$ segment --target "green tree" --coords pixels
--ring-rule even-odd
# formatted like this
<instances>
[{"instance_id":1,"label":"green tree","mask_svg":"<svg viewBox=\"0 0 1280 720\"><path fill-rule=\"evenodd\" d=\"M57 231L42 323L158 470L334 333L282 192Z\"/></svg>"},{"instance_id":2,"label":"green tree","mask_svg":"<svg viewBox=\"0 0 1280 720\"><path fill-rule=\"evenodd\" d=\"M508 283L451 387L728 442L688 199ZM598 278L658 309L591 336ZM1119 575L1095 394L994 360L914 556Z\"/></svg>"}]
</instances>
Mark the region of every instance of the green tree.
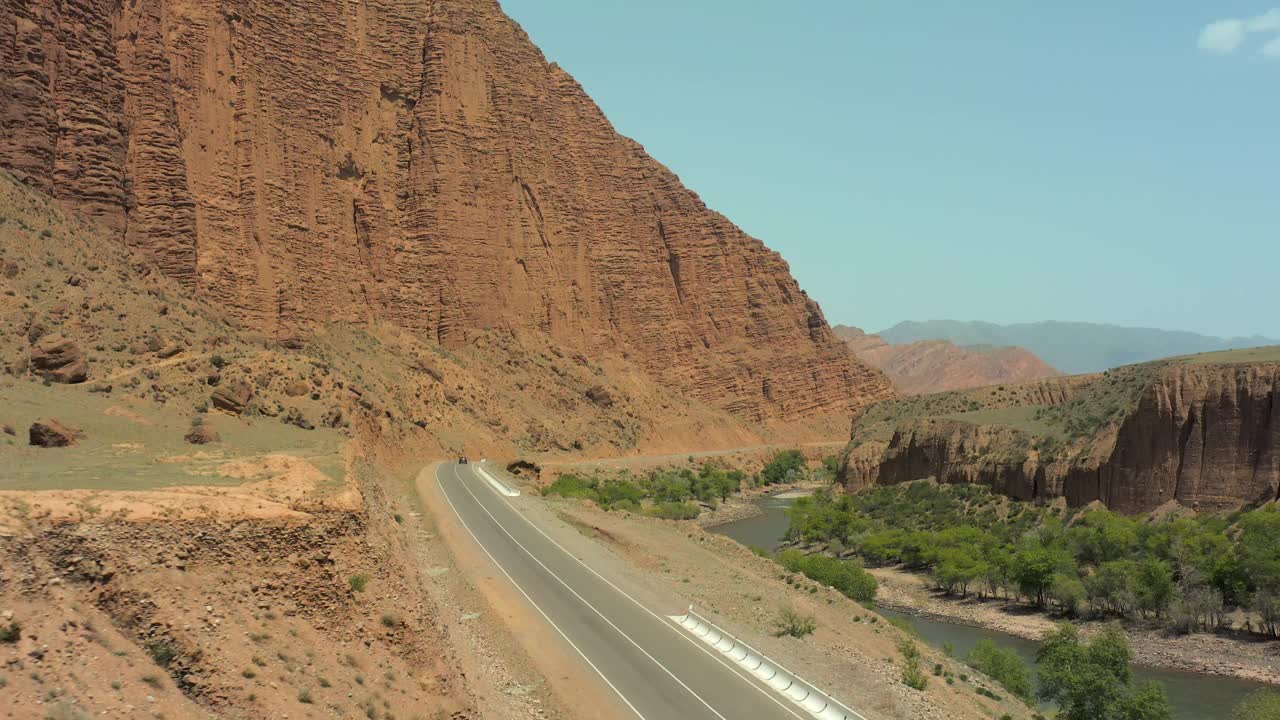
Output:
<instances>
[{"instance_id":1,"label":"green tree","mask_svg":"<svg viewBox=\"0 0 1280 720\"><path fill-rule=\"evenodd\" d=\"M1047 547L1039 546L1019 551L1013 558L1011 570L1012 577L1022 595L1034 601L1037 606L1045 605L1045 598L1056 574L1066 559L1063 552Z\"/></svg>"},{"instance_id":2,"label":"green tree","mask_svg":"<svg viewBox=\"0 0 1280 720\"><path fill-rule=\"evenodd\" d=\"M1058 703L1061 708L1059 716L1062 720L1169 720L1172 711L1162 686L1154 683L1137 688L1133 687L1132 653L1122 631L1115 625L1110 625L1091 642L1082 642L1074 625L1063 623L1047 634L1037 656L1040 668L1040 699Z\"/></svg>"},{"instance_id":3,"label":"green tree","mask_svg":"<svg viewBox=\"0 0 1280 720\"><path fill-rule=\"evenodd\" d=\"M766 485L797 481L802 479L806 465L805 457L800 450L792 449L777 452L770 461L761 471L761 477Z\"/></svg>"},{"instance_id":4,"label":"green tree","mask_svg":"<svg viewBox=\"0 0 1280 720\"><path fill-rule=\"evenodd\" d=\"M1076 575L1059 572L1055 574L1049 590L1049 596L1058 606L1062 612L1073 615L1077 614L1085 602L1087 597L1085 587L1081 580Z\"/></svg>"},{"instance_id":5,"label":"green tree","mask_svg":"<svg viewBox=\"0 0 1280 720\"><path fill-rule=\"evenodd\" d=\"M1172 573L1167 563L1150 557L1138 563L1138 571L1135 584L1137 609L1145 616L1152 615L1159 617L1164 615L1175 594L1175 586Z\"/></svg>"}]
</instances>

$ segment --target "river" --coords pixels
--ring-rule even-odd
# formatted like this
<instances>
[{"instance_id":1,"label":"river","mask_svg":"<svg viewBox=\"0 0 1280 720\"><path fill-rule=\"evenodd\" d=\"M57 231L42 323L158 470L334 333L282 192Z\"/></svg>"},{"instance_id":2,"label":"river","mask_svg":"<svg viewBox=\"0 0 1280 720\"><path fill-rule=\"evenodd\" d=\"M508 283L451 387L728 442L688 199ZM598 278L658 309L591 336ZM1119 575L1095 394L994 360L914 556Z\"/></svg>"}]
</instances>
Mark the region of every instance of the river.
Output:
<instances>
[{"instance_id":1,"label":"river","mask_svg":"<svg viewBox=\"0 0 1280 720\"><path fill-rule=\"evenodd\" d=\"M1139 666L1134 669L1139 682L1154 680L1163 682L1173 707L1175 720L1216 720L1229 718L1231 709L1248 693L1269 685L1230 678ZM912 616L881 607L876 611L887 617L903 617L915 626L924 641L937 648L948 642L954 645L956 657L963 657L979 640L990 639L1015 651L1035 669L1036 642L996 631ZM788 526L786 511L793 500L765 497L757 501L764 514L710 528L711 532L722 534L744 544L777 550Z\"/></svg>"}]
</instances>

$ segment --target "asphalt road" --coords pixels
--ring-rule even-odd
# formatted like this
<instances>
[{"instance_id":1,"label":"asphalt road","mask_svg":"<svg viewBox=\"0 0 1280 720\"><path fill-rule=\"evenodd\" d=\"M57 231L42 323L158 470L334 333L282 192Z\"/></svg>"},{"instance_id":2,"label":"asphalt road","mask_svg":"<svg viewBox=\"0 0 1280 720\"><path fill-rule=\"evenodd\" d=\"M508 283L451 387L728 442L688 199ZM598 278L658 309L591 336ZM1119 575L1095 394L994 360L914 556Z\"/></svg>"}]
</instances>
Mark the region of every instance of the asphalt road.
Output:
<instances>
[{"instance_id":1,"label":"asphalt road","mask_svg":"<svg viewBox=\"0 0 1280 720\"><path fill-rule=\"evenodd\" d=\"M480 547L565 641L565 652L577 654L636 717L646 720L812 720L805 712L730 664L665 616L684 612L682 607L646 608L560 546L467 465L440 464L435 477L449 504Z\"/></svg>"}]
</instances>

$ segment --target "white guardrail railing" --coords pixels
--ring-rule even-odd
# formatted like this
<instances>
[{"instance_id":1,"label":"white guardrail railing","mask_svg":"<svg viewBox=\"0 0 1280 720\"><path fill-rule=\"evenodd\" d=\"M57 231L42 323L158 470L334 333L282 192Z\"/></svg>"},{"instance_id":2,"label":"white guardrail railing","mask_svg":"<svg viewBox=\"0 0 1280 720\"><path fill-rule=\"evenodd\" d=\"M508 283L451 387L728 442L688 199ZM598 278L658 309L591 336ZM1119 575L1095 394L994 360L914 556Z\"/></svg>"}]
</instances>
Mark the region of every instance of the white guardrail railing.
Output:
<instances>
[{"instance_id":1,"label":"white guardrail railing","mask_svg":"<svg viewBox=\"0 0 1280 720\"><path fill-rule=\"evenodd\" d=\"M816 720L868 720L864 716L850 709L809 683L748 645L738 640L694 612L691 606L685 615L668 616L701 641L709 645L768 686L796 704Z\"/></svg>"},{"instance_id":2,"label":"white guardrail railing","mask_svg":"<svg viewBox=\"0 0 1280 720\"><path fill-rule=\"evenodd\" d=\"M474 467L481 476L498 493L508 497L516 497L520 495L520 491L511 487L501 480L487 471L482 464L476 464Z\"/></svg>"}]
</instances>

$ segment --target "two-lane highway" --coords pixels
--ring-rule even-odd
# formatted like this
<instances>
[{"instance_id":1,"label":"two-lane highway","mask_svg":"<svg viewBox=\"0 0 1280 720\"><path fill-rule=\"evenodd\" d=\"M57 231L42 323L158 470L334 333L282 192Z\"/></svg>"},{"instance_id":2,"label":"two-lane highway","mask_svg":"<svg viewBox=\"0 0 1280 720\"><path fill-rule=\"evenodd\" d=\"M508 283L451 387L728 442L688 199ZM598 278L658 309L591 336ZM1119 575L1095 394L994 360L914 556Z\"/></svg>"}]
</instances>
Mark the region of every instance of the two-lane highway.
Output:
<instances>
[{"instance_id":1,"label":"two-lane highway","mask_svg":"<svg viewBox=\"0 0 1280 720\"><path fill-rule=\"evenodd\" d=\"M446 500L474 540L514 586L566 642L566 652L576 653L635 716L647 720L812 720L805 712L773 692L697 641L665 616L684 611L681 607L648 608L564 549L508 500L500 495L468 465L440 464L435 477Z\"/></svg>"}]
</instances>

